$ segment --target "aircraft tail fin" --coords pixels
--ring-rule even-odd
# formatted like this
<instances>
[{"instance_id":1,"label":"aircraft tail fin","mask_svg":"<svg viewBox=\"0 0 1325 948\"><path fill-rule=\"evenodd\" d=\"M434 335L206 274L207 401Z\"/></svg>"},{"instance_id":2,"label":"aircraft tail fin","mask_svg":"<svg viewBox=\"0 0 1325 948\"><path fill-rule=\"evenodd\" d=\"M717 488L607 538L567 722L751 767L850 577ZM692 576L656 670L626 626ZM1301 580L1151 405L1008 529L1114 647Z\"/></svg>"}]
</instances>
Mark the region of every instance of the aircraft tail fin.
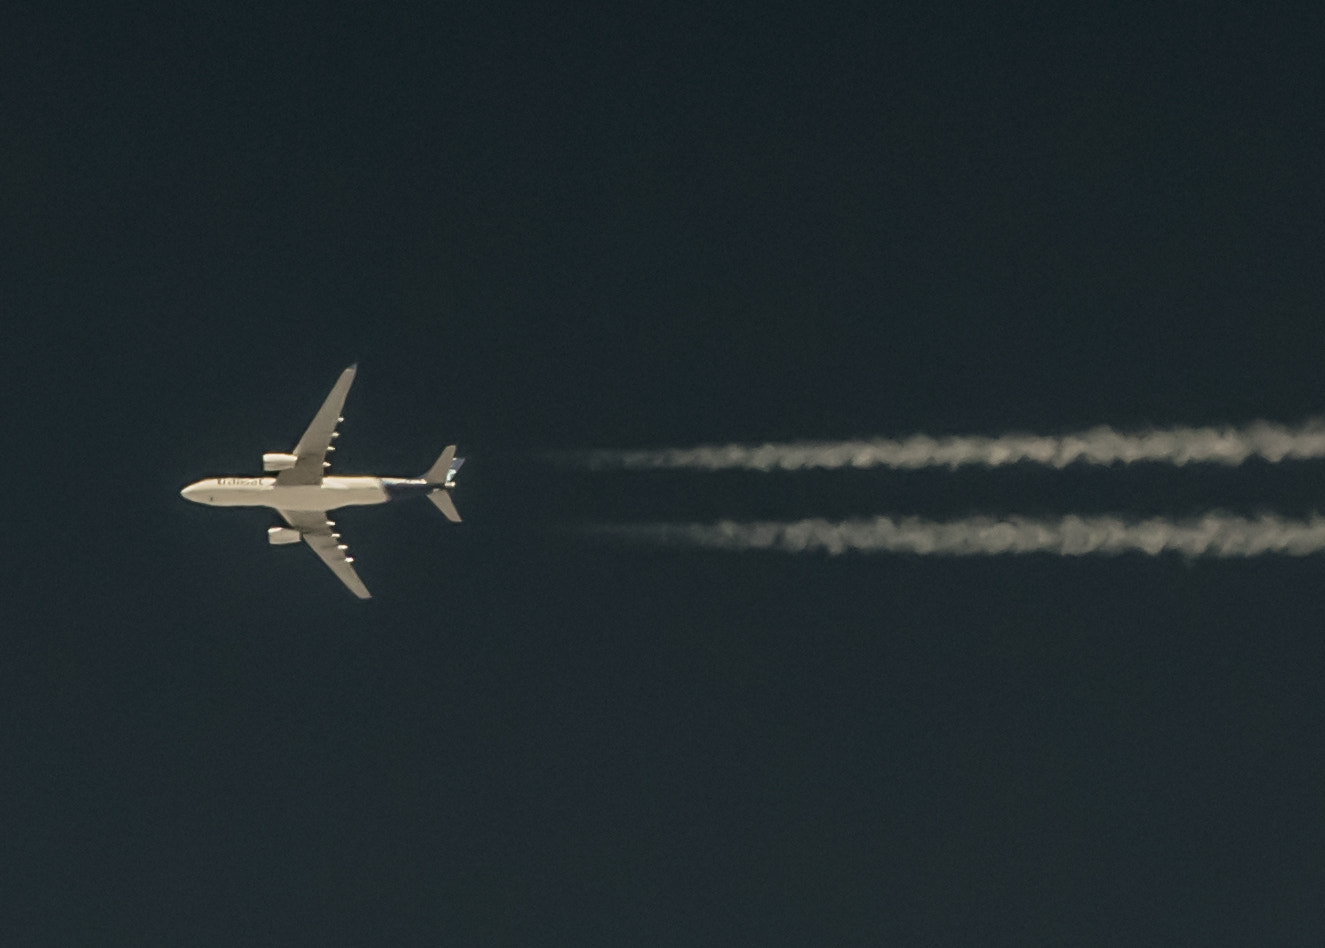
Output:
<instances>
[{"instance_id":1,"label":"aircraft tail fin","mask_svg":"<svg viewBox=\"0 0 1325 948\"><path fill-rule=\"evenodd\" d=\"M449 521L460 523L461 518L449 493L445 490L440 488L430 491L427 495L429 499L443 514Z\"/></svg>"},{"instance_id":2,"label":"aircraft tail fin","mask_svg":"<svg viewBox=\"0 0 1325 948\"><path fill-rule=\"evenodd\" d=\"M447 446L437 460L427 472L424 477L428 484L449 487L453 485L455 475L465 459L455 457L456 445L452 444Z\"/></svg>"},{"instance_id":3,"label":"aircraft tail fin","mask_svg":"<svg viewBox=\"0 0 1325 948\"><path fill-rule=\"evenodd\" d=\"M452 522L460 522L461 518L448 491L455 486L455 476L465 459L455 457L456 445L452 444L447 446L424 476L426 483L433 488L427 495L430 501Z\"/></svg>"}]
</instances>

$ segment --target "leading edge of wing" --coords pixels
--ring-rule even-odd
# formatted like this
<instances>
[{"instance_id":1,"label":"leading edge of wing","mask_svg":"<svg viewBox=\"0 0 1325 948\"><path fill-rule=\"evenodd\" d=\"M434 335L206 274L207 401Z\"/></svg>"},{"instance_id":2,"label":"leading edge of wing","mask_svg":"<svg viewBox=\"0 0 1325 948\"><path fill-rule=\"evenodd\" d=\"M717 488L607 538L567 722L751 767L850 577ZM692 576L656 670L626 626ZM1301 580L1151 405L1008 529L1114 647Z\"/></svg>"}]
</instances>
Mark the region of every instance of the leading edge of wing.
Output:
<instances>
[{"instance_id":1,"label":"leading edge of wing","mask_svg":"<svg viewBox=\"0 0 1325 948\"><path fill-rule=\"evenodd\" d=\"M358 576L352 564L352 558L345 554L346 547L340 543L339 535L332 531L333 523L328 520L325 512L289 511L280 510L280 514L289 525L299 530L304 541L345 585L360 599L371 599L371 594Z\"/></svg>"},{"instance_id":2,"label":"leading edge of wing","mask_svg":"<svg viewBox=\"0 0 1325 948\"><path fill-rule=\"evenodd\" d=\"M357 363L343 370L326 399L294 449L293 453L297 458L296 465L279 473L277 480L278 485L299 485L320 483L323 475L324 462L340 419L343 406L357 371Z\"/></svg>"}]
</instances>

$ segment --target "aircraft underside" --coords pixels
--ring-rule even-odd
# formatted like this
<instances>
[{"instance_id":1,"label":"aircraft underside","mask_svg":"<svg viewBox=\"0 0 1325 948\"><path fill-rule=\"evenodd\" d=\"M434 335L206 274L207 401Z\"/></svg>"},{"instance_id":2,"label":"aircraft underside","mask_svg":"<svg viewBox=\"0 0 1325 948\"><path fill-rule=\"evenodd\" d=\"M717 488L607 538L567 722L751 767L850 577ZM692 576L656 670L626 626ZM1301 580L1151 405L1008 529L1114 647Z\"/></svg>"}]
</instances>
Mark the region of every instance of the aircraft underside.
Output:
<instances>
[{"instance_id":1,"label":"aircraft underside","mask_svg":"<svg viewBox=\"0 0 1325 948\"><path fill-rule=\"evenodd\" d=\"M180 494L190 501L214 506L267 507L276 510L288 526L270 528L267 540L276 546L303 540L359 599L371 596L353 568L353 561L327 513L348 506L373 505L412 495L426 496L450 522L461 521L450 494L463 459L455 457L456 445L449 444L425 474L414 478L387 478L372 476L326 476L327 457L334 449L341 409L356 371L355 365L345 369L293 452L263 454L263 471L278 472L276 477L221 477L202 480L185 487Z\"/></svg>"}]
</instances>

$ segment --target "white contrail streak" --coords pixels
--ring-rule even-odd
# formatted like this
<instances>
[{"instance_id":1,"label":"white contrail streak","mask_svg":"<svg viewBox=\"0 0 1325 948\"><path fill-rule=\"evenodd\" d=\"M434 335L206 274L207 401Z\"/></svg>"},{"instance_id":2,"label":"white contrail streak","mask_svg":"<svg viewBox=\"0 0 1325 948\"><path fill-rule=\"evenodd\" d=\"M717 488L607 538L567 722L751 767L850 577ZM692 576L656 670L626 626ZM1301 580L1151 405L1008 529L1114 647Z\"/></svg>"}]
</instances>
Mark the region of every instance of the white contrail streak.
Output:
<instances>
[{"instance_id":1,"label":"white contrail streak","mask_svg":"<svg viewBox=\"0 0 1325 948\"><path fill-rule=\"evenodd\" d=\"M1101 465L1155 462L1182 465L1193 463L1241 464L1253 456L1272 462L1325 458L1325 421L1314 419L1294 428L1260 421L1244 427L1175 428L1123 434L1105 426L1062 436L1007 434L1000 436L911 436L900 440L878 439L820 442L714 445L683 448L590 451L563 457L590 468L740 470L758 471L886 467L904 469L976 465L995 467L1025 462L1061 468L1075 463Z\"/></svg>"},{"instance_id":2,"label":"white contrail streak","mask_svg":"<svg viewBox=\"0 0 1325 948\"><path fill-rule=\"evenodd\" d=\"M1325 551L1325 517L1314 515L1306 520L1287 520L1271 515L1249 518L1213 513L1184 522L1163 518L1128 520L1114 516L1067 516L1060 519L1045 519L977 517L950 521L880 517L835 522L819 519L778 522L740 522L604 525L587 528L592 533L631 540L738 551L771 550L794 553L819 552L834 555L849 552L881 552L949 556L1045 553L1064 556L1137 552L1153 556L1171 551L1193 556L1232 558L1274 554L1302 556Z\"/></svg>"}]
</instances>

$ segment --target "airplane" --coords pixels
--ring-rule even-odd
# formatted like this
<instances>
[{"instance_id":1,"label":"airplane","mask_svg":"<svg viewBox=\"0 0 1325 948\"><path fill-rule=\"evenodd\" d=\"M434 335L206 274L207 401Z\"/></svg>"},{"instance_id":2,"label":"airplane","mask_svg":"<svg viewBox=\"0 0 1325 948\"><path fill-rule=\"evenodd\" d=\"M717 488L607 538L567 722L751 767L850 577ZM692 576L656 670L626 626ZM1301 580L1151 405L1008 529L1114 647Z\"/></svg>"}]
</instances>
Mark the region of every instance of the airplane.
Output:
<instances>
[{"instance_id":1,"label":"airplane","mask_svg":"<svg viewBox=\"0 0 1325 948\"><path fill-rule=\"evenodd\" d=\"M411 478L364 476L331 476L324 473L330 465L325 456L334 451L343 404L357 371L357 363L344 370L292 453L267 453L262 456L264 472L275 472L275 477L219 477L200 480L180 490L186 500L214 506L264 506L274 508L286 524L270 527L267 540L274 545L294 544L302 539L359 599L372 597L359 577L327 512L346 506L369 505L424 494L452 523L462 520L449 494L464 459L455 457L456 445L449 445L424 475Z\"/></svg>"}]
</instances>

